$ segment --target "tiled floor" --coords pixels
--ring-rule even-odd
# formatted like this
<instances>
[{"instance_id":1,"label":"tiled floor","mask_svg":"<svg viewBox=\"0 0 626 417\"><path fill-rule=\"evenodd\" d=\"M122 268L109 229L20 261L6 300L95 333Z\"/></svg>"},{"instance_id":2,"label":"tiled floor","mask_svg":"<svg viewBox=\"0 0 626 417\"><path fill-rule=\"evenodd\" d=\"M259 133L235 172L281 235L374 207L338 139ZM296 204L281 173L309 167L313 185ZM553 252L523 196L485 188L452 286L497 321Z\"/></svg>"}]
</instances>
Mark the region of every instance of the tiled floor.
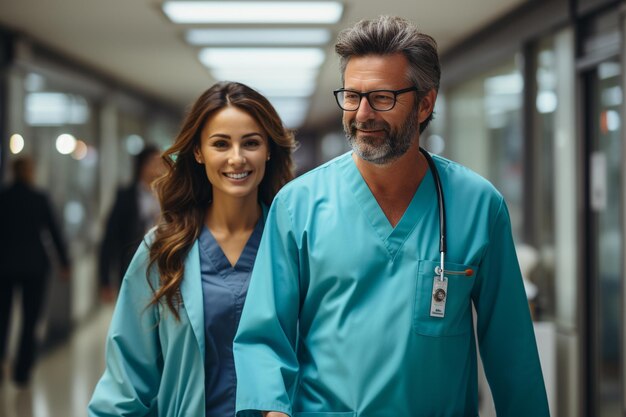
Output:
<instances>
[{"instance_id":1,"label":"tiled floor","mask_svg":"<svg viewBox=\"0 0 626 417\"><path fill-rule=\"evenodd\" d=\"M17 389L8 379L0 386L0 417L77 417L86 416L86 408L93 389L104 369L104 343L112 313L112 307L104 307L86 323L77 329L67 343L41 357L35 369L29 389Z\"/></svg>"}]
</instances>

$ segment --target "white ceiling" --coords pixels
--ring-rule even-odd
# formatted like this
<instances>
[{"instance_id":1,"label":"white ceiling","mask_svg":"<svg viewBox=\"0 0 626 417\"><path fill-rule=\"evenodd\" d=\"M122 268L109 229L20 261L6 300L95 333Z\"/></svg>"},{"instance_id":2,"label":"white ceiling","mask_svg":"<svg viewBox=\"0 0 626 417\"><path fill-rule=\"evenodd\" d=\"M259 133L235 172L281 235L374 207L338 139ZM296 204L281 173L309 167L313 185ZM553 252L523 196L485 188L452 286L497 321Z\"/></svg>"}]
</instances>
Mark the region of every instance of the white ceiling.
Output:
<instances>
[{"instance_id":1,"label":"white ceiling","mask_svg":"<svg viewBox=\"0 0 626 417\"><path fill-rule=\"evenodd\" d=\"M183 40L184 27L171 23L161 11L159 0L0 0L0 25L13 29L49 46L75 60L96 68L113 78L181 108L185 107L214 82L206 69L197 59L198 48L187 45ZM335 25L322 25L331 29L334 37L343 28L361 19L386 14L403 16L416 23L421 30L431 35L437 40L441 53L473 32L525 2L523 0L344 0L345 8L341 21ZM338 113L331 91L339 86L338 62L331 42L326 48L327 58L321 69L316 92L311 98L311 103L305 127L326 122Z\"/></svg>"}]
</instances>

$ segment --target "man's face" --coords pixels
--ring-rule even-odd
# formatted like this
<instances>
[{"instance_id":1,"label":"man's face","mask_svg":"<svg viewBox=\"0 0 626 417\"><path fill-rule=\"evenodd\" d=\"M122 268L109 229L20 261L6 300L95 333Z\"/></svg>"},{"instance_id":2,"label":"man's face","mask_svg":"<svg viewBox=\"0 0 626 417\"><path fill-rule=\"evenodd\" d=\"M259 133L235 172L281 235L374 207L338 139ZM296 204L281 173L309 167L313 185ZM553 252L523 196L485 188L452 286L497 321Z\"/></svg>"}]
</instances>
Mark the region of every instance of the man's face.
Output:
<instances>
[{"instance_id":1,"label":"man's face","mask_svg":"<svg viewBox=\"0 0 626 417\"><path fill-rule=\"evenodd\" d=\"M397 96L397 102L392 110L384 112L379 112L372 109L366 99L362 97L359 109L355 111L343 111L343 124L346 135L354 151L362 159L380 165L392 162L405 154L410 147L419 137L419 117L418 110L414 105L416 92L409 92ZM344 88L356 91L364 92L381 89L392 90L399 90L412 86L407 78L408 62L402 54L396 54L385 56L371 55L350 58L346 68Z\"/></svg>"}]
</instances>

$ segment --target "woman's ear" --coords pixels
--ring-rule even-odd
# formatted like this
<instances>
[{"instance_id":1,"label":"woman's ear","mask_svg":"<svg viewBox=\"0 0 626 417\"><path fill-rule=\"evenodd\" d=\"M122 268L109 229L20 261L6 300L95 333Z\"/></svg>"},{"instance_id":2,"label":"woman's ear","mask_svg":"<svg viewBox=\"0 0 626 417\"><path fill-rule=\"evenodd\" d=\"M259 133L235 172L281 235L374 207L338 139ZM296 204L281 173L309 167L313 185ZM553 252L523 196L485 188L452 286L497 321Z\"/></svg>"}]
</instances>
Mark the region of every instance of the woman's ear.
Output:
<instances>
[{"instance_id":1,"label":"woman's ear","mask_svg":"<svg viewBox=\"0 0 626 417\"><path fill-rule=\"evenodd\" d=\"M204 163L201 152L200 151L197 147L194 151L194 157L196 161L200 164L204 164Z\"/></svg>"}]
</instances>

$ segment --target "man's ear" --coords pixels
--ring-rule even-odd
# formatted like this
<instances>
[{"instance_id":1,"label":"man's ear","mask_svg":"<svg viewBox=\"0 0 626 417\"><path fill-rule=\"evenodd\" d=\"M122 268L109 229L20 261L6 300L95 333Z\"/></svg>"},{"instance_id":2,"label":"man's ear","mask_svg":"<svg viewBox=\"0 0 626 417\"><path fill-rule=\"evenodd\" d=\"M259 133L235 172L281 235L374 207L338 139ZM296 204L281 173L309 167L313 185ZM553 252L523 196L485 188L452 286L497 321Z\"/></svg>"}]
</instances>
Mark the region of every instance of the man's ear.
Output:
<instances>
[{"instance_id":1,"label":"man's ear","mask_svg":"<svg viewBox=\"0 0 626 417\"><path fill-rule=\"evenodd\" d=\"M418 117L419 115L419 123L423 122L432 114L437 96L435 89L431 89L431 90L427 92L421 100L419 106Z\"/></svg>"}]
</instances>

